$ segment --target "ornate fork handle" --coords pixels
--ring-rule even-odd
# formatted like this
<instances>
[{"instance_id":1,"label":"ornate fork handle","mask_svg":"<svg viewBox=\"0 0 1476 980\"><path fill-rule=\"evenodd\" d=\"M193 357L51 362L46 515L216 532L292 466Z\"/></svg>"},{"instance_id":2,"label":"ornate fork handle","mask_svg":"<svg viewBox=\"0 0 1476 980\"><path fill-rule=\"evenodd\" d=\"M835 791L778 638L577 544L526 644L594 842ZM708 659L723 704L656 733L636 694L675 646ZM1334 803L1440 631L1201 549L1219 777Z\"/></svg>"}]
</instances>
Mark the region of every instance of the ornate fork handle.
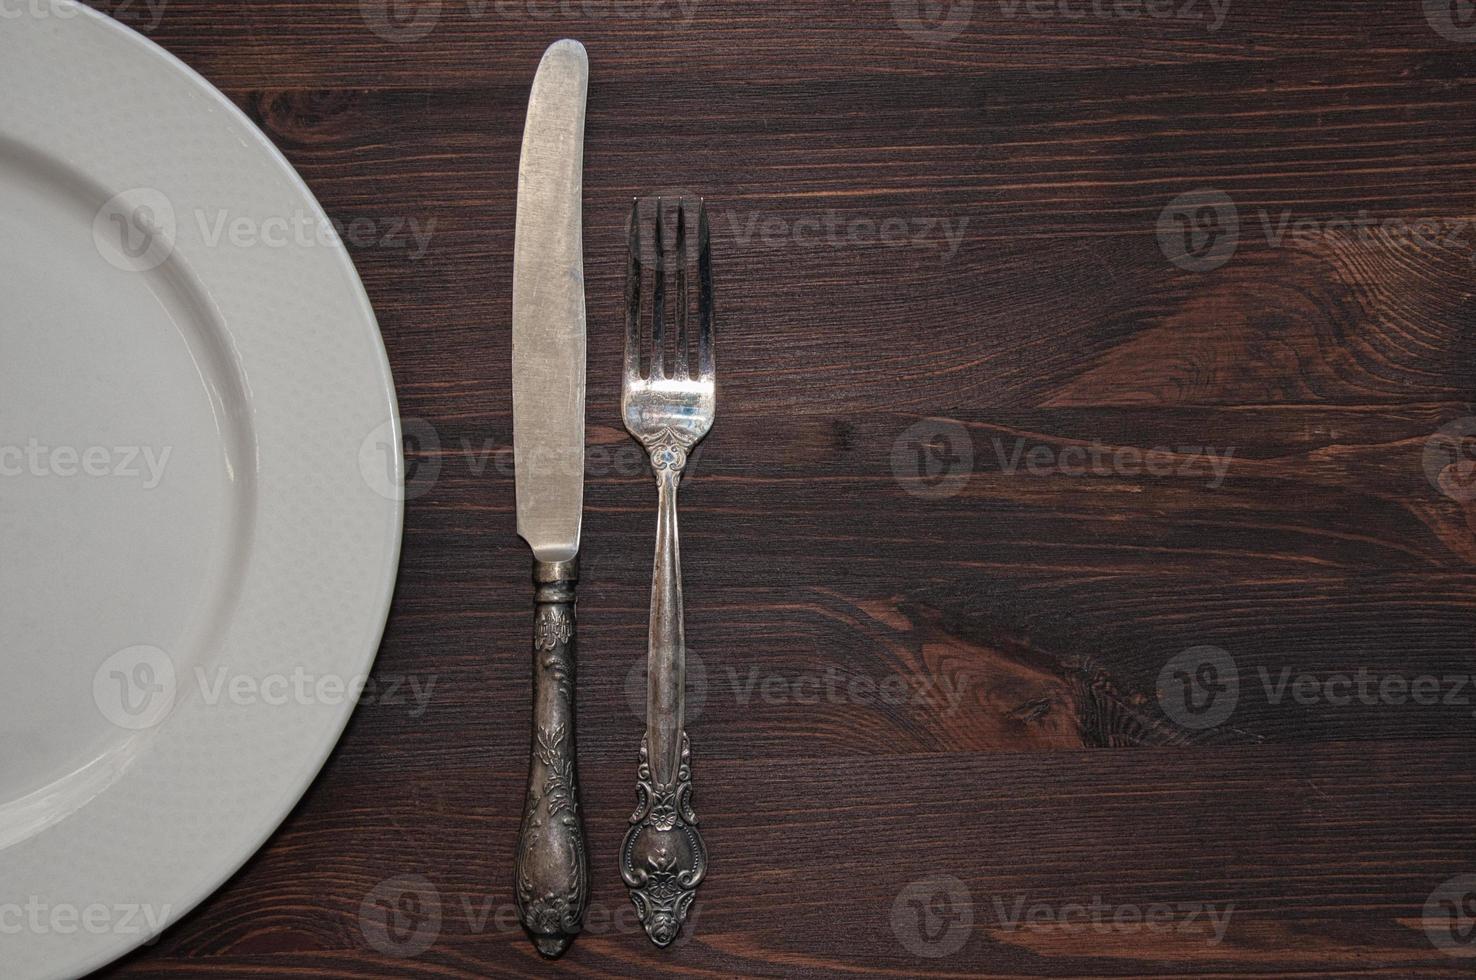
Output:
<instances>
[{"instance_id":1,"label":"ornate fork handle","mask_svg":"<svg viewBox=\"0 0 1476 980\"><path fill-rule=\"evenodd\" d=\"M675 210L675 246L669 278L663 230L668 213L657 197L653 227L654 274L650 310L648 372L642 372L643 257L639 200L631 203L626 284L626 343L621 405L625 426L647 449L657 481L659 501L651 603L648 661L647 726L641 749L637 805L621 849L621 871L648 937L660 947L671 943L685 921L709 862L691 805L690 748L684 728L685 648L676 496L690 449L710 431L716 409L710 233L705 207L699 203L697 221L696 337L692 336L687 272L686 207L680 200ZM665 341L666 279L675 280L675 345L669 353Z\"/></svg>"},{"instance_id":2,"label":"ornate fork handle","mask_svg":"<svg viewBox=\"0 0 1476 980\"><path fill-rule=\"evenodd\" d=\"M528 788L517 848L515 894L518 914L540 952L552 958L563 953L579 931L588 899L587 862L579 805L575 763L574 682L575 674L575 588L578 577L577 558L559 562L534 561L533 576L535 588L533 740Z\"/></svg>"},{"instance_id":3,"label":"ornate fork handle","mask_svg":"<svg viewBox=\"0 0 1476 980\"><path fill-rule=\"evenodd\" d=\"M690 447L696 440L669 429L645 441L657 479L659 503L650 615L648 666L647 728L640 752L637 790L639 799L621 849L621 872L647 934L660 947L673 941L689 910L707 868L707 855L691 805L690 749L683 723L685 670L682 592L677 516L677 490Z\"/></svg>"}]
</instances>

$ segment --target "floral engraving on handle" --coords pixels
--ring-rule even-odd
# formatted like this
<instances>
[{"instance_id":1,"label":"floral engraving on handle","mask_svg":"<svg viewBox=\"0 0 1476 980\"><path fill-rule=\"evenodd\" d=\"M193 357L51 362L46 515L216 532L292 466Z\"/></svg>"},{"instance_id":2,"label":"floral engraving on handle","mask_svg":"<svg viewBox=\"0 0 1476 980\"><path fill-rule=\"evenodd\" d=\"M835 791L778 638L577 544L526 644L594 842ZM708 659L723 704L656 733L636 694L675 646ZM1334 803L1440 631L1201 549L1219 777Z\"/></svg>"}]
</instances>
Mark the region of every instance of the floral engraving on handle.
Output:
<instances>
[{"instance_id":1,"label":"floral engraving on handle","mask_svg":"<svg viewBox=\"0 0 1476 980\"><path fill-rule=\"evenodd\" d=\"M567 644L573 632L572 620L565 608L557 605L544 605L538 611L534 641L536 650L552 651L559 646Z\"/></svg>"},{"instance_id":2,"label":"floral engraving on handle","mask_svg":"<svg viewBox=\"0 0 1476 980\"><path fill-rule=\"evenodd\" d=\"M697 827L698 819L691 806L690 748L686 732L682 733L680 759L675 782L658 786L653 778L647 741L642 742L638 772L638 802L621 850L621 872L646 933L660 947L672 942L688 915L697 888L707 871L707 852Z\"/></svg>"},{"instance_id":3,"label":"floral engraving on handle","mask_svg":"<svg viewBox=\"0 0 1476 980\"><path fill-rule=\"evenodd\" d=\"M515 900L519 915L541 952L549 956L560 955L580 928L588 897L586 853L579 807L572 731L574 662L572 602L539 602L534 627L534 655L537 672L536 685L550 691L553 699L540 709L535 701L535 722L532 767L517 852Z\"/></svg>"},{"instance_id":4,"label":"floral engraving on handle","mask_svg":"<svg viewBox=\"0 0 1476 980\"><path fill-rule=\"evenodd\" d=\"M546 770L541 793L529 793L523 822L526 849L536 848L545 842L569 848L568 877L559 888L536 889L526 867L520 860L518 870L518 905L522 920L535 933L547 934L560 933L571 934L579 932L584 905L584 847L575 786L574 765L566 750L567 740L563 726L556 726L552 730L539 730L537 757ZM563 836L562 840L546 841L546 834L550 831Z\"/></svg>"}]
</instances>

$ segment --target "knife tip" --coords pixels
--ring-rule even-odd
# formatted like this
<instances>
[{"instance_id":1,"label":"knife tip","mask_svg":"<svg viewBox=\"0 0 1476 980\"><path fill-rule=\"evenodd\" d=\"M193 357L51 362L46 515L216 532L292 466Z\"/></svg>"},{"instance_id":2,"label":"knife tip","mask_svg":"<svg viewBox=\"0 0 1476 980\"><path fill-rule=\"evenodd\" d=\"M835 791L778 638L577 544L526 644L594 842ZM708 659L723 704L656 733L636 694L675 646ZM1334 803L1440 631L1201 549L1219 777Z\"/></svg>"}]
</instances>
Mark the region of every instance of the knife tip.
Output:
<instances>
[{"instance_id":1,"label":"knife tip","mask_svg":"<svg viewBox=\"0 0 1476 980\"><path fill-rule=\"evenodd\" d=\"M587 66L588 61L586 50L580 41L570 38L565 38L553 42L544 52L542 60L546 61L552 58L565 57L572 58L582 65Z\"/></svg>"}]
</instances>

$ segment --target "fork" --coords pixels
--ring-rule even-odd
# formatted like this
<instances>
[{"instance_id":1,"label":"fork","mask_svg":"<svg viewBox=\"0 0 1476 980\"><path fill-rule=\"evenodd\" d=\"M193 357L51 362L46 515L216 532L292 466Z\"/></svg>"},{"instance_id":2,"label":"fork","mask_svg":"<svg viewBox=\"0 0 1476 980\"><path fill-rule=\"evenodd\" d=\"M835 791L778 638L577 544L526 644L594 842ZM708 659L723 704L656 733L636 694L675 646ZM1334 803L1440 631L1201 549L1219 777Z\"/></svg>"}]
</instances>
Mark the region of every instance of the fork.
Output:
<instances>
[{"instance_id":1,"label":"fork","mask_svg":"<svg viewBox=\"0 0 1476 980\"><path fill-rule=\"evenodd\" d=\"M638 802L621 849L621 872L646 933L657 946L668 946L678 934L707 870L707 854L691 804L690 748L683 721L685 659L682 592L677 523L677 489L691 449L710 430L715 414L716 390L713 351L713 299L709 229L704 202L698 204L696 371L690 369L692 343L687 273L686 203L679 199L675 211L674 287L675 339L667 373L665 209L661 198L655 199L654 270L650 308L650 333L643 374L642 261L640 202L634 199L629 217L626 292L626 338L621 406L625 428L646 447L658 487L658 512L649 627L647 717L638 770Z\"/></svg>"}]
</instances>

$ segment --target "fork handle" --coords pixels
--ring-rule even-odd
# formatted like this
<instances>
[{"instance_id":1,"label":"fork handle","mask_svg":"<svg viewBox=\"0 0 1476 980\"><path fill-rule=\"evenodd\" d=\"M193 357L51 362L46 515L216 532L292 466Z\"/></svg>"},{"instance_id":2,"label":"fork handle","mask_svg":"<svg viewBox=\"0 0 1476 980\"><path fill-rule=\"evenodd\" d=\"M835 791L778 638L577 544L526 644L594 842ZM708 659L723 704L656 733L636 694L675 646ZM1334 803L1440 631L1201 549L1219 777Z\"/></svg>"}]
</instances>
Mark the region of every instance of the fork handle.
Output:
<instances>
[{"instance_id":1,"label":"fork handle","mask_svg":"<svg viewBox=\"0 0 1476 980\"><path fill-rule=\"evenodd\" d=\"M686 450L653 447L651 455L657 477L659 502L649 628L647 726L640 752L637 789L638 802L621 849L621 872L646 933L656 945L664 947L673 941L689 910L707 868L707 855L691 805L690 749L683 725L685 655L676 494Z\"/></svg>"},{"instance_id":2,"label":"fork handle","mask_svg":"<svg viewBox=\"0 0 1476 980\"><path fill-rule=\"evenodd\" d=\"M528 787L516 853L515 890L517 913L539 951L550 958L563 954L579 931L588 899L587 862L575 767L575 591L578 575L576 558L557 562L533 561L535 612L533 646L533 734Z\"/></svg>"}]
</instances>

